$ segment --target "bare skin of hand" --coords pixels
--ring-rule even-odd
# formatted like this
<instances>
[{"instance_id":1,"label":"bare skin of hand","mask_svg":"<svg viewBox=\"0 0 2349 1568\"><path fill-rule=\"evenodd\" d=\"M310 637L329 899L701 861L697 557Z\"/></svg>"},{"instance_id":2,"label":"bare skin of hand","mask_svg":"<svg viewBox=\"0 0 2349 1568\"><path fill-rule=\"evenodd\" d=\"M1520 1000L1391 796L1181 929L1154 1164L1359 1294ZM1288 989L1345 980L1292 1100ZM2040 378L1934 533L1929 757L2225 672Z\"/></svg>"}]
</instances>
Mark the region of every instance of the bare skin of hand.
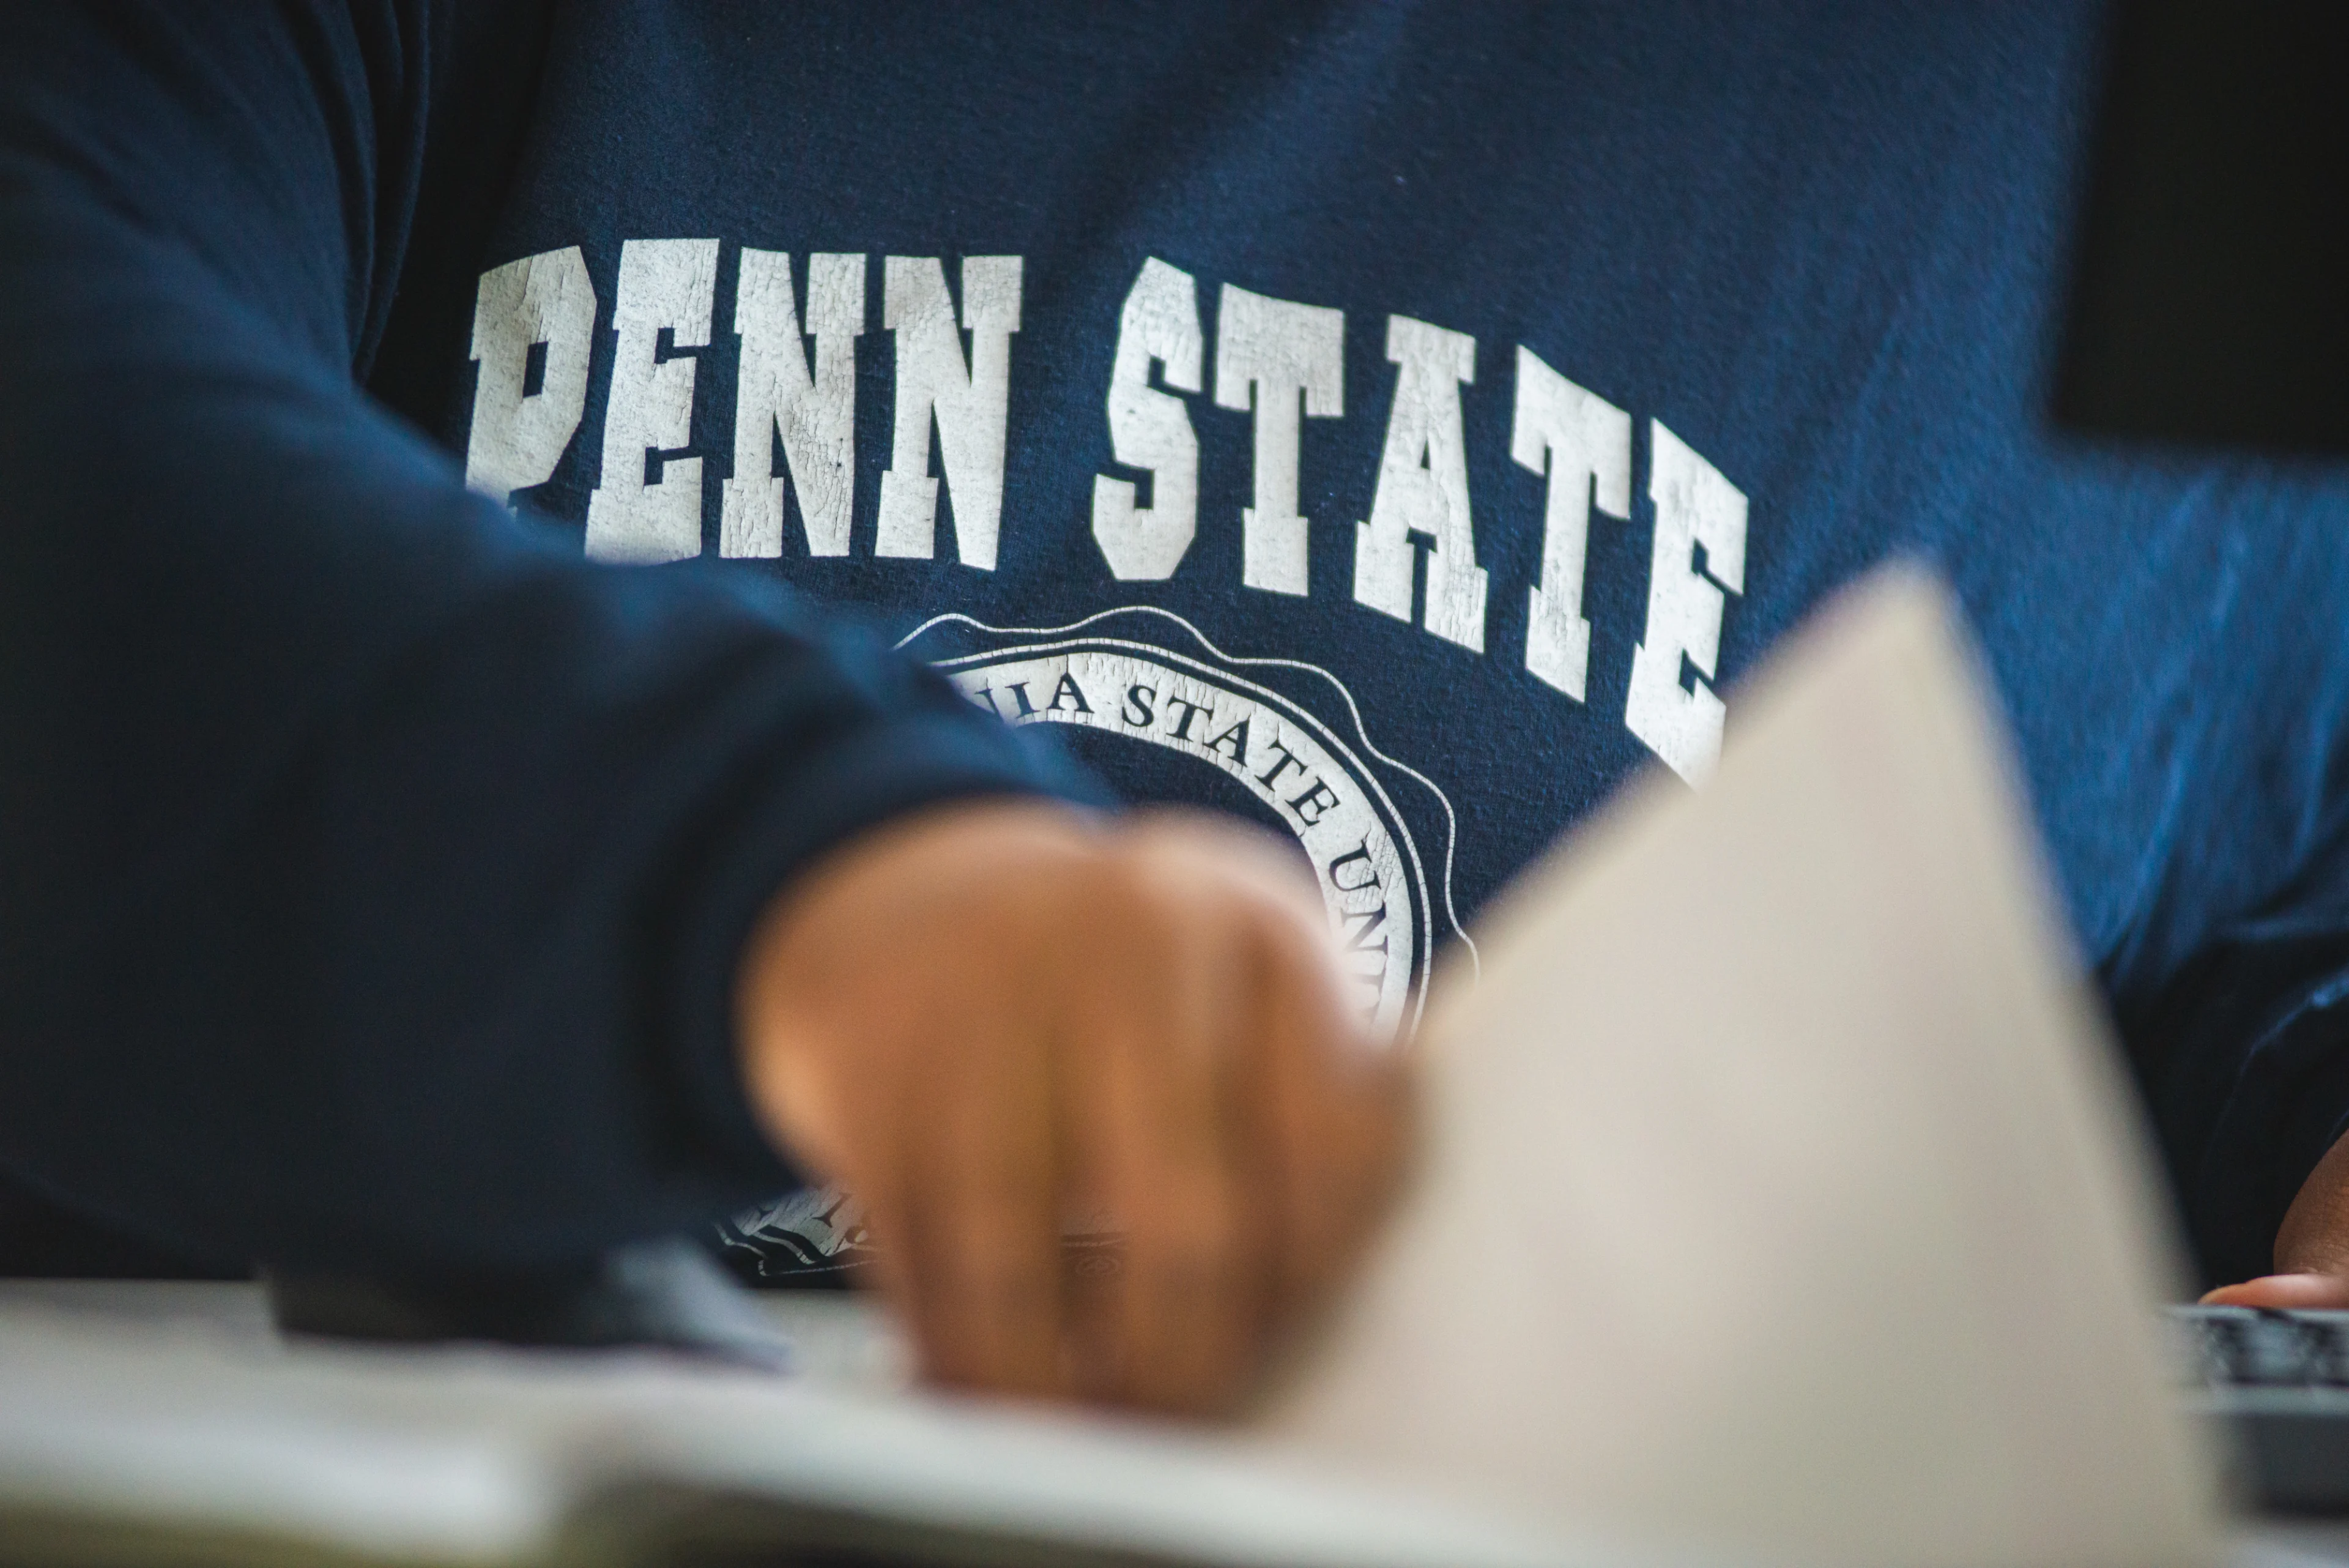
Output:
<instances>
[{"instance_id":1,"label":"bare skin of hand","mask_svg":"<svg viewBox=\"0 0 2349 1568\"><path fill-rule=\"evenodd\" d=\"M2280 1227L2274 1255L2276 1273L2212 1291L2201 1298L2206 1304L2313 1309L2349 1309L2349 1137L2344 1137L2330 1148L2304 1182Z\"/></svg>"},{"instance_id":2,"label":"bare skin of hand","mask_svg":"<svg viewBox=\"0 0 2349 1568\"><path fill-rule=\"evenodd\" d=\"M806 1168L854 1192L868 1215L881 1287L913 1334L926 1374L941 1383L1027 1396L1081 1397L1174 1411L1214 1412L1238 1399L1276 1337L1324 1296L1358 1251L1392 1187L1405 1144L1409 1079L1399 1051L1371 1043L1356 1021L1317 888L1279 846L1236 825L1180 814L1102 822L1048 804L1001 802L938 808L855 840L778 896L749 943L738 981L738 1033L750 1098L773 1139ZM1064 1266L1060 1236L1067 1216L1106 1212L1124 1233L1123 1268L1104 1282L1078 1281Z\"/></svg>"}]
</instances>

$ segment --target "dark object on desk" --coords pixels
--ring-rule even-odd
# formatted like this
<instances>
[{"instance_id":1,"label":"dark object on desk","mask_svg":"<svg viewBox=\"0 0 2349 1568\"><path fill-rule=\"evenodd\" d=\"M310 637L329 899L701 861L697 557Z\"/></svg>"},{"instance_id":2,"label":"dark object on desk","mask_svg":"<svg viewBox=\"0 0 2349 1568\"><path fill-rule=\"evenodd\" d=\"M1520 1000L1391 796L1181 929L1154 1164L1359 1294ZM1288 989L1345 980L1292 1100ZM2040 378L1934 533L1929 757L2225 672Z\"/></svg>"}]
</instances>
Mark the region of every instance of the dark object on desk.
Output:
<instances>
[{"instance_id":1,"label":"dark object on desk","mask_svg":"<svg viewBox=\"0 0 2349 1568\"><path fill-rule=\"evenodd\" d=\"M579 1270L511 1275L447 1274L398 1278L273 1273L266 1280L274 1314L285 1333L396 1342L481 1341L549 1347L644 1347L679 1352L781 1372L792 1365L791 1345L743 1288L695 1243L679 1237L624 1245Z\"/></svg>"},{"instance_id":2,"label":"dark object on desk","mask_svg":"<svg viewBox=\"0 0 2349 1568\"><path fill-rule=\"evenodd\" d=\"M2316 453L2349 452L2349 6L2302 3L2227 5L2182 0L2144 0L2118 6L2112 22L2106 94L2095 137L2054 405L2058 422L2083 433Z\"/></svg>"},{"instance_id":3,"label":"dark object on desk","mask_svg":"<svg viewBox=\"0 0 2349 1568\"><path fill-rule=\"evenodd\" d=\"M758 1290L847 1290L872 1260L869 1240L859 1205L837 1189L812 1187L794 1190L769 1203L745 1210L714 1225L712 1238L717 1257L745 1284Z\"/></svg>"},{"instance_id":4,"label":"dark object on desk","mask_svg":"<svg viewBox=\"0 0 2349 1568\"><path fill-rule=\"evenodd\" d=\"M795 1190L770 1203L745 1210L714 1225L710 1237L715 1256L744 1284L757 1291L846 1291L866 1279L874 1255L861 1206L840 1189L814 1187ZM1123 1270L1126 1241L1110 1220L1095 1217L1063 1231L1061 1246L1065 1279L1080 1290L1115 1276Z\"/></svg>"},{"instance_id":5,"label":"dark object on desk","mask_svg":"<svg viewBox=\"0 0 2349 1568\"><path fill-rule=\"evenodd\" d=\"M2240 1308L2193 1307L2174 1312L2195 1408L2223 1419L2233 1438L2235 1478L2249 1501L2270 1512L2349 1514L2349 1312L2280 1312Z\"/></svg>"}]
</instances>

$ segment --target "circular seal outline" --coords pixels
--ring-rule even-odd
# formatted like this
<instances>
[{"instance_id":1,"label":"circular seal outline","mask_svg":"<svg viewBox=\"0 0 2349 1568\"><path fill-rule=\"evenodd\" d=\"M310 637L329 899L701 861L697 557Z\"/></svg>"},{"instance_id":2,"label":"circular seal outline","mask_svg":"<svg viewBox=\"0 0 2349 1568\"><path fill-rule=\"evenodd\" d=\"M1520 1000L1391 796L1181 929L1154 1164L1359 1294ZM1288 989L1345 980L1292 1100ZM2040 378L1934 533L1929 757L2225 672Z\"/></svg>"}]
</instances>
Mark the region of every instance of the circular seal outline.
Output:
<instances>
[{"instance_id":1,"label":"circular seal outline","mask_svg":"<svg viewBox=\"0 0 2349 1568\"><path fill-rule=\"evenodd\" d=\"M1384 784L1332 726L1292 698L1181 652L1151 643L1100 635L1087 638L1077 635L1102 621L1123 615L1143 615L1173 622L1216 659L1233 666L1290 670L1319 678L1331 688L1344 704L1361 750L1425 788L1444 814L1445 839L1442 883L1444 917L1469 959L1473 972L1481 972L1481 953L1459 919L1452 884L1457 848L1457 816L1445 793L1423 773L1381 750L1370 740L1359 706L1346 684L1329 670L1305 661L1276 657L1252 657L1227 653L1185 617L1154 606L1134 605L1108 607L1061 627L997 627L959 612L945 612L923 621L895 644L903 650L936 627L956 623L988 636L1057 639L1062 641L981 651L936 662L940 670L978 667L1001 661L1012 655L1042 656L1093 644L1103 649L1172 660L1213 684L1227 683L1289 715L1326 742L1371 793L1409 855L1423 908L1432 909L1425 867L1415 841ZM1426 941L1414 967L1422 972L1413 1018L1422 1015L1435 943Z\"/></svg>"},{"instance_id":2,"label":"circular seal outline","mask_svg":"<svg viewBox=\"0 0 2349 1568\"><path fill-rule=\"evenodd\" d=\"M1117 638L1074 638L1053 643L1024 644L956 657L935 665L941 670L979 670L1031 659L1094 651L1118 654L1174 672L1189 671L1203 683L1234 692L1277 712L1309 733L1367 792L1390 841L1398 844L1407 857L1413 898L1422 910L1426 911L1429 938L1433 936L1433 908L1423 857L1392 799L1357 753L1321 721L1282 695L1184 654ZM1413 963L1411 1027L1415 1027L1423 1009L1427 986L1433 972L1433 940L1422 940ZM1027 722L1052 722L1040 714Z\"/></svg>"}]
</instances>

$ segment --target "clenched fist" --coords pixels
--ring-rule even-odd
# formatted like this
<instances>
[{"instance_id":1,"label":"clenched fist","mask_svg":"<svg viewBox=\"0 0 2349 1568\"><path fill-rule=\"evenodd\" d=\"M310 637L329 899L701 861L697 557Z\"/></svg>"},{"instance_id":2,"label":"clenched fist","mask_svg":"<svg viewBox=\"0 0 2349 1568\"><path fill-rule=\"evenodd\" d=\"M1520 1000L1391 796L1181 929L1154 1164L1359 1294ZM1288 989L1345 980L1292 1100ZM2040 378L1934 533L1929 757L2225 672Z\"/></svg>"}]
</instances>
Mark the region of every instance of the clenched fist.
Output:
<instances>
[{"instance_id":1,"label":"clenched fist","mask_svg":"<svg viewBox=\"0 0 2349 1568\"><path fill-rule=\"evenodd\" d=\"M991 802L925 813L852 843L778 896L747 947L737 996L744 1081L771 1137L812 1172L854 1192L868 1214L881 1284L914 1333L926 1374L944 1382L1022 1394L1089 1397L1187 1411L1216 1408L1240 1394L1275 1333L1319 1297L1350 1260L1392 1184L1403 1146L1407 1077L1397 1050L1368 1040L1350 1006L1317 889L1269 839L1206 817L1167 815L1102 823L1047 804ZM1103 1213L1124 1233L1124 1268L1103 1279L1078 1280L1061 1263L1064 1219Z\"/></svg>"}]
</instances>

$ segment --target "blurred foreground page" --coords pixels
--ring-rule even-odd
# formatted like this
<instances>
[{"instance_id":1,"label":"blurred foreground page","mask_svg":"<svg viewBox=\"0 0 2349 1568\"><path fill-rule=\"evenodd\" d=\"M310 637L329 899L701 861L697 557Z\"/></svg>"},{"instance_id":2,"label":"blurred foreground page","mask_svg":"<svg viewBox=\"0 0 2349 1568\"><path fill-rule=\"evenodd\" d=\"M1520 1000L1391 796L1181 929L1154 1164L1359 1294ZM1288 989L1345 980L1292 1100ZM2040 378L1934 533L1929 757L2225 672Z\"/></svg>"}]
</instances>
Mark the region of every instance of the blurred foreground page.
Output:
<instances>
[{"instance_id":1,"label":"blurred foreground page","mask_svg":"<svg viewBox=\"0 0 2349 1568\"><path fill-rule=\"evenodd\" d=\"M2054 908L1999 729L1947 598L1929 579L1896 569L1855 588L1794 639L1738 704L1722 768L1700 794L1666 780L1630 794L1524 879L1484 929L1482 981L1459 977L1429 1029L1429 1125L1421 1179L1360 1293L1267 1414L1267 1432L1330 1460L1457 1493L1527 1519L1698 1538L1766 1559L1923 1568L2137 1568L2207 1563L2215 1551L2211 1470L2171 1398L2155 1310L2178 1277L2129 1093Z\"/></svg>"}]
</instances>

